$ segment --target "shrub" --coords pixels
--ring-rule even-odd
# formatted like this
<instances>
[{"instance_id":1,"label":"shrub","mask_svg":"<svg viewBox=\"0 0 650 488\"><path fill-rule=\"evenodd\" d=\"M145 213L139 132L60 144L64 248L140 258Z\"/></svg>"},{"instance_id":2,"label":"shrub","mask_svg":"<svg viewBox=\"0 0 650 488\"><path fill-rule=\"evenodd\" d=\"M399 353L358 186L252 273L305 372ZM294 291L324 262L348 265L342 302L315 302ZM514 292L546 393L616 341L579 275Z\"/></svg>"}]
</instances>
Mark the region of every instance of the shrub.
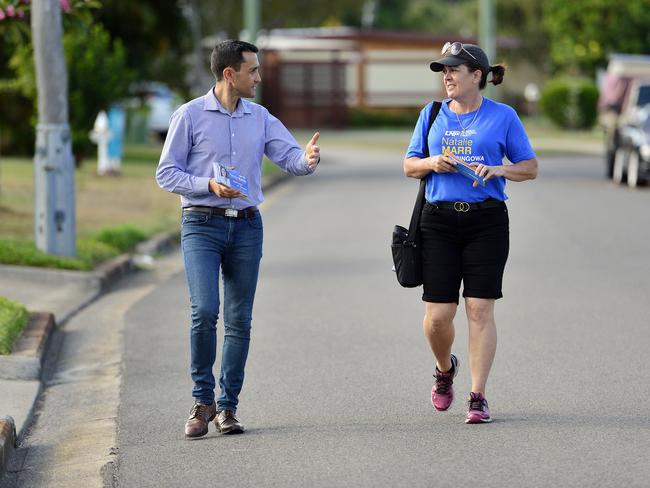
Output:
<instances>
[{"instance_id":1,"label":"shrub","mask_svg":"<svg viewBox=\"0 0 650 488\"><path fill-rule=\"evenodd\" d=\"M0 355L6 355L11 353L12 347L14 342L26 324L28 319L28 313L25 307L4 297L0 297Z\"/></svg>"},{"instance_id":2,"label":"shrub","mask_svg":"<svg viewBox=\"0 0 650 488\"><path fill-rule=\"evenodd\" d=\"M125 226L113 228L105 229L99 232L95 237L96 241L107 245L122 252L126 252L132 250L136 244L146 239L148 234L133 226L125 225Z\"/></svg>"},{"instance_id":3,"label":"shrub","mask_svg":"<svg viewBox=\"0 0 650 488\"><path fill-rule=\"evenodd\" d=\"M81 270L90 269L90 266L79 259L47 254L37 249L34 243L30 241L12 240L0 240L0 262L4 264L22 265L38 267L49 267L66 269Z\"/></svg>"},{"instance_id":4,"label":"shrub","mask_svg":"<svg viewBox=\"0 0 650 488\"><path fill-rule=\"evenodd\" d=\"M96 24L88 28L84 27L76 32L71 32L64 36L64 47L70 82L69 97L70 124L72 131L72 140L76 156L82 156L95 151L94 145L89 139L88 133L92 129L96 117L100 110L108 110L111 103L120 99L126 94L132 75L126 64L126 52L121 41L117 39L111 42L109 33L100 25Z\"/></svg>"},{"instance_id":5,"label":"shrub","mask_svg":"<svg viewBox=\"0 0 650 488\"><path fill-rule=\"evenodd\" d=\"M540 105L545 115L554 123L562 128L575 129L588 129L593 127L597 118L597 109L598 91L594 81L580 78L556 78L546 83L541 93Z\"/></svg>"},{"instance_id":6,"label":"shrub","mask_svg":"<svg viewBox=\"0 0 650 488\"><path fill-rule=\"evenodd\" d=\"M108 228L99 232L94 236L78 240L77 245L77 257L73 258L53 255L45 253L39 250L32 241L10 240L0 240L0 263L18 265L78 270L90 270L100 263L133 249L137 243L146 239L149 235L132 226L125 226L116 228Z\"/></svg>"},{"instance_id":7,"label":"shrub","mask_svg":"<svg viewBox=\"0 0 650 488\"><path fill-rule=\"evenodd\" d=\"M128 85L133 75L126 65L126 52L120 40L111 41L109 34L102 26L97 24L89 27L82 24L73 24L63 36L64 52L68 71L69 89L69 119L72 136L73 150L78 159L94 150L94 145L89 139L88 133L93 127L95 119L100 110L107 110L112 102L117 101L126 94ZM29 43L16 48L9 64L16 74L16 84L24 96L31 100L35 108L37 101L35 69L32 44ZM35 120L23 121L31 124Z\"/></svg>"},{"instance_id":8,"label":"shrub","mask_svg":"<svg viewBox=\"0 0 650 488\"><path fill-rule=\"evenodd\" d=\"M34 119L34 108L31 100L23 96L19 90L15 88L4 86L0 83L0 105L2 112L0 119L0 154L6 154L8 151L14 154L29 155L33 154L35 142L35 135L32 123Z\"/></svg>"},{"instance_id":9,"label":"shrub","mask_svg":"<svg viewBox=\"0 0 650 488\"><path fill-rule=\"evenodd\" d=\"M121 252L117 249L105 243L95 240L97 239L89 238L87 239L80 239L77 243L77 255L79 260L84 263L85 269L91 269L100 263L107 261L112 258L118 256Z\"/></svg>"}]
</instances>

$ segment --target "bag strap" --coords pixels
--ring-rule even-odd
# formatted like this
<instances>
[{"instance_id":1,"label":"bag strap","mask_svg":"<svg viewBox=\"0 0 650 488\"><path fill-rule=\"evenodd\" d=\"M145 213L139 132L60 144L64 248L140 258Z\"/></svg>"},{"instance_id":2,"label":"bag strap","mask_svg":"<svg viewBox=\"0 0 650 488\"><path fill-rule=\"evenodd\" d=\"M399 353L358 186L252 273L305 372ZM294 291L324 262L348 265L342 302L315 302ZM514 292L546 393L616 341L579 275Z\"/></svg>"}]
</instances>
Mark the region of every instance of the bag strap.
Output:
<instances>
[{"instance_id":1,"label":"bag strap","mask_svg":"<svg viewBox=\"0 0 650 488\"><path fill-rule=\"evenodd\" d=\"M426 176L421 179L418 193L410 223L408 233L408 241L415 242L417 235L422 208L425 200L426 184ZM426 134L424 151L425 157L429 157L428 136L432 126L440 110L442 103L437 101L433 101Z\"/></svg>"}]
</instances>

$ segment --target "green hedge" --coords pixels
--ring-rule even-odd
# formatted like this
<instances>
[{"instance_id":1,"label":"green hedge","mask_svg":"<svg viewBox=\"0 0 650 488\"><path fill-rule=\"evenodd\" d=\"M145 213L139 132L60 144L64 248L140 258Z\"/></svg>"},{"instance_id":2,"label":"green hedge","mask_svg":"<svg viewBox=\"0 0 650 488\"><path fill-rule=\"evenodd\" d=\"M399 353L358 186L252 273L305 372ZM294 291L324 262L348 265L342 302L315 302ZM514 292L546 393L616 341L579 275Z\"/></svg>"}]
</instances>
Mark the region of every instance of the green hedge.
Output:
<instances>
[{"instance_id":1,"label":"green hedge","mask_svg":"<svg viewBox=\"0 0 650 488\"><path fill-rule=\"evenodd\" d=\"M68 25L64 31L63 45L68 77L68 90L69 122L71 131L73 151L78 158L88 154L93 154L96 150L88 135L100 110L107 110L113 102L118 101L127 94L128 86L134 75L127 66L127 52L120 39L111 39L110 33L100 24L88 25L84 22L75 22ZM10 108L15 108L23 117L14 119L14 124L5 124L5 130L8 134L5 151L16 153L24 152L25 147L33 149L33 138L37 101L35 67L31 42L9 46L10 57L9 66L13 72L12 92L19 92L22 96L11 102ZM3 118L7 112L3 104ZM30 108L26 101L32 104Z\"/></svg>"},{"instance_id":2,"label":"green hedge","mask_svg":"<svg viewBox=\"0 0 650 488\"><path fill-rule=\"evenodd\" d=\"M64 257L47 254L37 249L33 241L9 240L0 240L0 263L6 264L78 270L92 270L96 265L133 249L138 243L147 239L150 235L134 227L126 225L120 227L103 229L92 237L78 240L77 245L77 258Z\"/></svg>"},{"instance_id":3,"label":"green hedge","mask_svg":"<svg viewBox=\"0 0 650 488\"><path fill-rule=\"evenodd\" d=\"M589 129L593 127L597 119L597 110L598 90L594 82L588 79L563 77L553 79L547 82L543 88L540 100L540 105L544 114L554 123L562 128L573 129Z\"/></svg>"},{"instance_id":4,"label":"green hedge","mask_svg":"<svg viewBox=\"0 0 650 488\"><path fill-rule=\"evenodd\" d=\"M122 252L126 252L134 248L136 244L147 239L147 234L141 230L132 226L126 225L120 227L105 229L99 232L95 237L96 241L105 244Z\"/></svg>"},{"instance_id":5,"label":"green hedge","mask_svg":"<svg viewBox=\"0 0 650 488\"><path fill-rule=\"evenodd\" d=\"M28 317L28 313L25 307L4 297L0 297L0 355L6 355L11 353L13 344L19 334L27 323Z\"/></svg>"}]
</instances>

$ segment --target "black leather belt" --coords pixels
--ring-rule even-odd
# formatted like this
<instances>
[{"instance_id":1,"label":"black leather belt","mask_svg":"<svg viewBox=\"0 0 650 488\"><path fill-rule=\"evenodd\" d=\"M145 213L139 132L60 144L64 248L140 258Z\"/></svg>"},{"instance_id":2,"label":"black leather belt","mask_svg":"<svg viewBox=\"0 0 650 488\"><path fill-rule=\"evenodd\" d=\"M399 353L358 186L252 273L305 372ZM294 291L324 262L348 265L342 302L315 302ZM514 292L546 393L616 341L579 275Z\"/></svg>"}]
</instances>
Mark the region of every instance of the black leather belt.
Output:
<instances>
[{"instance_id":1,"label":"black leather belt","mask_svg":"<svg viewBox=\"0 0 650 488\"><path fill-rule=\"evenodd\" d=\"M239 210L235 209L227 208L203 206L190 206L183 208L183 212L195 212L204 213L213 216L223 216L231 218L252 218L258 210L258 208L254 206Z\"/></svg>"},{"instance_id":2,"label":"black leather belt","mask_svg":"<svg viewBox=\"0 0 650 488\"><path fill-rule=\"evenodd\" d=\"M427 206L439 209L443 209L454 210L458 212L467 212L472 210L501 207L505 207L505 203L506 202L494 199L489 199L482 202L471 203L460 201L453 202L441 201L432 203L428 202L425 203L425 208Z\"/></svg>"}]
</instances>

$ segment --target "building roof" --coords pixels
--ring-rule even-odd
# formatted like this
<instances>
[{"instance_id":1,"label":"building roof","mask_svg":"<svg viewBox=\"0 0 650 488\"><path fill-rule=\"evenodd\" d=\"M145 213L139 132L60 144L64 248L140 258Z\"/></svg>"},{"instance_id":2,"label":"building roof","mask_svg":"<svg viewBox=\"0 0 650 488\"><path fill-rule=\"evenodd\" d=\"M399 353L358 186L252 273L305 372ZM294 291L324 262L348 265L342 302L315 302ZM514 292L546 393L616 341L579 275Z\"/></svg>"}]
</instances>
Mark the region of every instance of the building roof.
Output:
<instances>
[{"instance_id":1,"label":"building roof","mask_svg":"<svg viewBox=\"0 0 650 488\"><path fill-rule=\"evenodd\" d=\"M266 49L279 49L275 46L296 49L319 49L319 45L326 49L332 49L328 46L345 46L345 48L356 48L365 44L386 44L398 49L406 46L426 48L443 44L451 39L464 43L476 43L477 39L473 37L466 37L442 33L435 33L380 30L375 30L352 27L322 27L316 28L275 29L260 32L257 44ZM513 48L518 47L520 43L518 39L506 37L497 37L497 46L504 48Z\"/></svg>"}]
</instances>

